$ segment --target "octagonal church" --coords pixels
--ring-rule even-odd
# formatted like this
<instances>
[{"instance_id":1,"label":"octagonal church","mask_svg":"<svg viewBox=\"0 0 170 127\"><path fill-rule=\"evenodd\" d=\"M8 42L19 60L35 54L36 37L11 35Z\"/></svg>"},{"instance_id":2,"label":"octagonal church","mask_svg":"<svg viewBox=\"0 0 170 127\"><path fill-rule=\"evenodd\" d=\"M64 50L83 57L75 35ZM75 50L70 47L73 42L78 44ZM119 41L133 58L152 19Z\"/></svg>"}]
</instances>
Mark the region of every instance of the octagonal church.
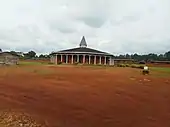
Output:
<instances>
[{"instance_id":1,"label":"octagonal church","mask_svg":"<svg viewBox=\"0 0 170 127\"><path fill-rule=\"evenodd\" d=\"M87 47L87 45L84 35L79 45L79 47L70 49L62 50L57 52L53 52L51 55L51 62L57 64L61 63L68 64L73 64L77 63L84 64L103 65L114 65L113 55L109 53L105 52L90 48Z\"/></svg>"}]
</instances>

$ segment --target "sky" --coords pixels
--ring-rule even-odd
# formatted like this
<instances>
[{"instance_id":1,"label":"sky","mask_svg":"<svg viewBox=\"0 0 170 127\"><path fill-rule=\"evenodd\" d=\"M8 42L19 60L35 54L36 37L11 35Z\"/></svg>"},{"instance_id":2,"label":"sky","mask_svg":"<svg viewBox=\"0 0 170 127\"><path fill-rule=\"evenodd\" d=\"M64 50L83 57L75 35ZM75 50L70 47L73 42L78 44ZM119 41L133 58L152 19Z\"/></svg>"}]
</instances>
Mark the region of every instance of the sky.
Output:
<instances>
[{"instance_id":1,"label":"sky","mask_svg":"<svg viewBox=\"0 0 170 127\"><path fill-rule=\"evenodd\" d=\"M149 53L163 53L170 50L170 0L0 0L0 48L5 51L12 50L26 52L33 50L40 54L43 53L45 54L64 49L73 48L79 46L82 36L85 36L88 46L89 47L115 54L138 53L142 54Z\"/></svg>"}]
</instances>

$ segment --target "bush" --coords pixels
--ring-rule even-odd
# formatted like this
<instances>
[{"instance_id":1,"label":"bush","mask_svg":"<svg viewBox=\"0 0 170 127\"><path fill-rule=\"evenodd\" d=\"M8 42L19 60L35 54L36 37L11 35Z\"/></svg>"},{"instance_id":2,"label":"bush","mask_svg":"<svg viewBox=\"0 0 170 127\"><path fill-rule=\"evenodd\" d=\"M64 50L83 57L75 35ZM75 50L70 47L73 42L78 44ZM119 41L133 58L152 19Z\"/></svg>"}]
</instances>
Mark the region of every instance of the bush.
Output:
<instances>
[{"instance_id":1,"label":"bush","mask_svg":"<svg viewBox=\"0 0 170 127\"><path fill-rule=\"evenodd\" d=\"M117 67L122 67L122 65L121 64L117 64Z\"/></svg>"},{"instance_id":2,"label":"bush","mask_svg":"<svg viewBox=\"0 0 170 127\"><path fill-rule=\"evenodd\" d=\"M144 66L139 66L140 69L144 69Z\"/></svg>"},{"instance_id":3,"label":"bush","mask_svg":"<svg viewBox=\"0 0 170 127\"><path fill-rule=\"evenodd\" d=\"M51 62L50 62L47 64L55 64Z\"/></svg>"},{"instance_id":4,"label":"bush","mask_svg":"<svg viewBox=\"0 0 170 127\"><path fill-rule=\"evenodd\" d=\"M128 64L124 65L127 67L130 67L130 65Z\"/></svg>"},{"instance_id":5,"label":"bush","mask_svg":"<svg viewBox=\"0 0 170 127\"><path fill-rule=\"evenodd\" d=\"M144 66L142 65L138 66L140 65L131 65L132 68L144 69Z\"/></svg>"},{"instance_id":6,"label":"bush","mask_svg":"<svg viewBox=\"0 0 170 127\"><path fill-rule=\"evenodd\" d=\"M61 61L57 63L59 64L59 65L63 63Z\"/></svg>"},{"instance_id":7,"label":"bush","mask_svg":"<svg viewBox=\"0 0 170 127\"><path fill-rule=\"evenodd\" d=\"M126 65L124 64L118 64L117 67L126 67Z\"/></svg>"},{"instance_id":8,"label":"bush","mask_svg":"<svg viewBox=\"0 0 170 127\"><path fill-rule=\"evenodd\" d=\"M136 68L136 65L131 65L132 68Z\"/></svg>"}]
</instances>

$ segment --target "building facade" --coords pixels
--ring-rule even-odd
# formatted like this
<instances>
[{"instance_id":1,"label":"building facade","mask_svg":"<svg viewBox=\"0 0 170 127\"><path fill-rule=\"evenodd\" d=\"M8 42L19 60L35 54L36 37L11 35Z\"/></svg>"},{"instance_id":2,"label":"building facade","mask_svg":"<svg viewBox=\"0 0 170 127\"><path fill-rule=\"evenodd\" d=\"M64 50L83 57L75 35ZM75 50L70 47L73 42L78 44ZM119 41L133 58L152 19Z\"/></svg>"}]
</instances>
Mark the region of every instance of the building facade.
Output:
<instances>
[{"instance_id":1,"label":"building facade","mask_svg":"<svg viewBox=\"0 0 170 127\"><path fill-rule=\"evenodd\" d=\"M51 58L50 58L52 63L59 64L59 63L70 64L80 63L81 64L86 64L103 65L114 65L114 62L113 55L108 53L97 50L90 48L87 47L87 45L84 35L83 37L78 48L74 48L65 50L57 51L59 52L54 52L51 54Z\"/></svg>"},{"instance_id":2,"label":"building facade","mask_svg":"<svg viewBox=\"0 0 170 127\"><path fill-rule=\"evenodd\" d=\"M17 65L19 61L19 56L17 55L12 54L9 52L1 52L0 55L0 65Z\"/></svg>"}]
</instances>

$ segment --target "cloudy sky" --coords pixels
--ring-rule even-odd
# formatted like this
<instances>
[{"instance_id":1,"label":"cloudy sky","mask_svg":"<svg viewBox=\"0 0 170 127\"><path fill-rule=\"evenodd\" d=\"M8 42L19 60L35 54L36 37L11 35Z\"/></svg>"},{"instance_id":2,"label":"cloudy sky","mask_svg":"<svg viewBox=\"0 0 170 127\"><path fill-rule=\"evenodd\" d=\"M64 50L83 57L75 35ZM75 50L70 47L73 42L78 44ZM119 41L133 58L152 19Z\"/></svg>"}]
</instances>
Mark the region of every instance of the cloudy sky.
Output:
<instances>
[{"instance_id":1,"label":"cloudy sky","mask_svg":"<svg viewBox=\"0 0 170 127\"><path fill-rule=\"evenodd\" d=\"M30 50L34 50L39 53L48 53L68 48L77 47L83 35L85 36L89 47L109 52L114 54L137 53L148 53L152 52L159 53L163 53L170 50L170 0L0 0L0 47L4 50L13 50L26 52Z\"/></svg>"}]
</instances>

